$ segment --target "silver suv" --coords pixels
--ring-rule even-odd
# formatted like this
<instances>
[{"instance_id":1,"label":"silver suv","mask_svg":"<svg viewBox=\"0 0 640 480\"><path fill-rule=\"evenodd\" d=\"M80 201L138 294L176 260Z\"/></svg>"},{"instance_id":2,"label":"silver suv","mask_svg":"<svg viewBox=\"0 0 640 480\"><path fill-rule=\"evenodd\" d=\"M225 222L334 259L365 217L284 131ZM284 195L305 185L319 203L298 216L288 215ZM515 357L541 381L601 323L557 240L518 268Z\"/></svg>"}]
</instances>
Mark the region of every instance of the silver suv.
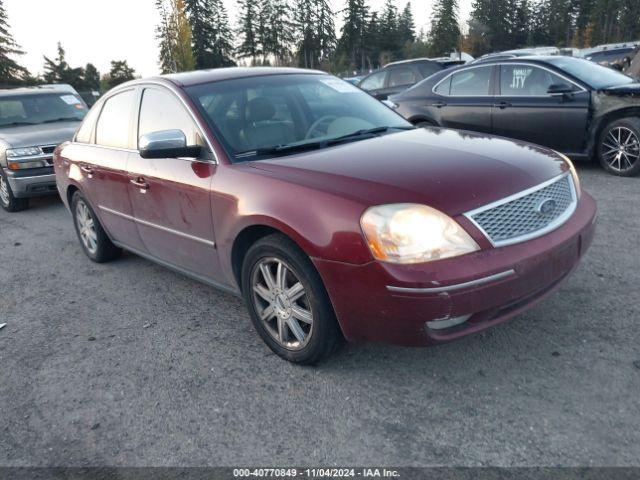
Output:
<instances>
[{"instance_id":1,"label":"silver suv","mask_svg":"<svg viewBox=\"0 0 640 480\"><path fill-rule=\"evenodd\" d=\"M29 88L9 90L0 90L0 206L11 213L27 208L30 197L57 193L55 176L52 164L52 155L56 146L72 138L75 131L87 112L87 105L72 87L65 85L56 85L37 88Z\"/></svg>"}]
</instances>

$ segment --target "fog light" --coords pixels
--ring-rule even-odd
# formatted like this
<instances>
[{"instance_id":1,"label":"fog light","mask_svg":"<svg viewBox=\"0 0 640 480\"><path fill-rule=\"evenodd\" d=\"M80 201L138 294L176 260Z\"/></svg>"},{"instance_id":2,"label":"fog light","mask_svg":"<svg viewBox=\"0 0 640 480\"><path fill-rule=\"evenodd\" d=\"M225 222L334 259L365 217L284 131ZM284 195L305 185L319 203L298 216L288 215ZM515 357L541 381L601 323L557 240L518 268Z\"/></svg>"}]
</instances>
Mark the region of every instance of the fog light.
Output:
<instances>
[{"instance_id":1,"label":"fog light","mask_svg":"<svg viewBox=\"0 0 640 480\"><path fill-rule=\"evenodd\" d=\"M450 328L461 324L467 321L473 314L463 315L464 316L453 317L425 322L428 329L436 330L440 330Z\"/></svg>"}]
</instances>

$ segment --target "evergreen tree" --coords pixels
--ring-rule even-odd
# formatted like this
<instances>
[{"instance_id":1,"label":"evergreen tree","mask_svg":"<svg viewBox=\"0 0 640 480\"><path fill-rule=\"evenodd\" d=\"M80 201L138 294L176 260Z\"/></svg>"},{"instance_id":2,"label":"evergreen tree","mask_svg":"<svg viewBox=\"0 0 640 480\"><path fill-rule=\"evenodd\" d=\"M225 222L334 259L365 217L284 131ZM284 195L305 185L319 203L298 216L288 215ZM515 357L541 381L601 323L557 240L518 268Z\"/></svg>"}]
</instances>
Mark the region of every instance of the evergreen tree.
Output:
<instances>
[{"instance_id":1,"label":"evergreen tree","mask_svg":"<svg viewBox=\"0 0 640 480\"><path fill-rule=\"evenodd\" d=\"M10 84L17 84L26 80L29 76L29 72L11 57L24 54L14 40L9 30L8 17L3 4L3 0L0 0L0 82Z\"/></svg>"},{"instance_id":2,"label":"evergreen tree","mask_svg":"<svg viewBox=\"0 0 640 480\"><path fill-rule=\"evenodd\" d=\"M109 88L112 88L127 81L135 79L135 70L129 66L125 59L121 61L111 61L111 67L110 71L108 75L107 84Z\"/></svg>"},{"instance_id":3,"label":"evergreen tree","mask_svg":"<svg viewBox=\"0 0 640 480\"><path fill-rule=\"evenodd\" d=\"M294 14L297 36L299 64L306 68L318 68L329 59L336 45L334 15L327 0L297 0Z\"/></svg>"},{"instance_id":4,"label":"evergreen tree","mask_svg":"<svg viewBox=\"0 0 640 480\"><path fill-rule=\"evenodd\" d=\"M195 65L197 69L214 68L233 65L233 53L232 36L227 13L222 0L185 0L185 9L192 32L192 49Z\"/></svg>"},{"instance_id":5,"label":"evergreen tree","mask_svg":"<svg viewBox=\"0 0 640 480\"><path fill-rule=\"evenodd\" d=\"M211 16L212 34L210 46L212 58L212 67L226 67L235 65L233 58L234 53L233 36L229 21L228 14L224 5L223 0L211 0L212 5L211 12Z\"/></svg>"},{"instance_id":6,"label":"evergreen tree","mask_svg":"<svg viewBox=\"0 0 640 480\"><path fill-rule=\"evenodd\" d=\"M86 90L95 91L100 90L100 75L97 69L92 63L88 63L84 69L84 73L83 77Z\"/></svg>"},{"instance_id":7,"label":"evergreen tree","mask_svg":"<svg viewBox=\"0 0 640 480\"><path fill-rule=\"evenodd\" d=\"M368 8L364 0L347 0L347 5L344 11L344 21L338 46L339 51L349 57L350 67L365 70L366 54L365 48L366 42L368 12Z\"/></svg>"},{"instance_id":8,"label":"evergreen tree","mask_svg":"<svg viewBox=\"0 0 640 480\"><path fill-rule=\"evenodd\" d=\"M379 62L381 51L380 47L381 43L380 24L378 12L373 12L368 20L365 36L365 49L369 70L374 70L380 66Z\"/></svg>"},{"instance_id":9,"label":"evergreen tree","mask_svg":"<svg viewBox=\"0 0 640 480\"><path fill-rule=\"evenodd\" d=\"M457 0L436 0L434 7L431 21L430 46L433 55L438 56L446 55L458 49L461 33L458 24L458 9Z\"/></svg>"},{"instance_id":10,"label":"evergreen tree","mask_svg":"<svg viewBox=\"0 0 640 480\"><path fill-rule=\"evenodd\" d=\"M254 0L238 0L239 13L239 17L238 21L239 27L238 33L240 38L240 43L237 49L237 54L239 58L250 58L254 64L260 51L258 40L258 35L259 19Z\"/></svg>"},{"instance_id":11,"label":"evergreen tree","mask_svg":"<svg viewBox=\"0 0 640 480\"><path fill-rule=\"evenodd\" d=\"M379 46L381 53L385 58L381 59L381 63L386 63L396 58L403 46L399 34L399 23L398 12L393 0L386 0L380 15L379 30L380 33Z\"/></svg>"},{"instance_id":12,"label":"evergreen tree","mask_svg":"<svg viewBox=\"0 0 640 480\"><path fill-rule=\"evenodd\" d=\"M506 50L512 48L512 41L510 29L510 23L507 14L509 10L509 6L510 0L473 0L472 7L471 17L468 23L469 27L469 35L473 54L477 55L488 52Z\"/></svg>"},{"instance_id":13,"label":"evergreen tree","mask_svg":"<svg viewBox=\"0 0 640 480\"><path fill-rule=\"evenodd\" d=\"M400 42L403 46L408 42L413 42L416 40L415 29L415 24L412 9L411 2L408 2L400 15L399 19L398 28L398 33Z\"/></svg>"},{"instance_id":14,"label":"evergreen tree","mask_svg":"<svg viewBox=\"0 0 640 480\"><path fill-rule=\"evenodd\" d=\"M79 90L85 90L85 79L84 81L85 72L82 67L76 68L71 68L66 60L66 53L60 42L57 43L57 57L53 60L44 55L44 70L43 79L45 83L59 83L68 84Z\"/></svg>"}]
</instances>

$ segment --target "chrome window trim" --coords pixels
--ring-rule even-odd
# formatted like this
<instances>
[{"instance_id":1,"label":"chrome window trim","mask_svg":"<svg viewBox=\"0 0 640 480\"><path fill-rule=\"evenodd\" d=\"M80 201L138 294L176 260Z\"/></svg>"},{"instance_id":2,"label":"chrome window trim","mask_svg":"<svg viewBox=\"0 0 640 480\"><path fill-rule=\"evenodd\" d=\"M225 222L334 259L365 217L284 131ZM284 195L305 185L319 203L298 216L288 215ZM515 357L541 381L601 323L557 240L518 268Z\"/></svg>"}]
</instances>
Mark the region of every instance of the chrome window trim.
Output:
<instances>
[{"instance_id":1,"label":"chrome window trim","mask_svg":"<svg viewBox=\"0 0 640 480\"><path fill-rule=\"evenodd\" d=\"M173 229L134 217L129 215L100 205L98 209L111 214L132 221L135 223L154 228L191 240L204 244L213 248L215 248L215 242L199 237L195 236Z\"/></svg>"},{"instance_id":2,"label":"chrome window trim","mask_svg":"<svg viewBox=\"0 0 640 480\"><path fill-rule=\"evenodd\" d=\"M568 171L538 185L499 200L467 212L463 214L477 229L481 231L494 248L511 245L538 238L558 228L566 222L573 214L577 207L577 195L576 186L570 171ZM531 194L563 179L567 176L571 189L572 202L562 215L558 217L547 226L543 228L527 234L500 241L494 242L491 237L473 218L473 216L500 206Z\"/></svg>"},{"instance_id":3,"label":"chrome window trim","mask_svg":"<svg viewBox=\"0 0 640 480\"><path fill-rule=\"evenodd\" d=\"M432 88L432 93L441 97L448 98L492 98L496 96L494 95L446 95L435 92L438 86L457 73L461 73L472 69L483 68L494 69L495 64L479 64L463 68L450 73L442 79L435 85ZM493 72L490 73L493 75Z\"/></svg>"},{"instance_id":4,"label":"chrome window trim","mask_svg":"<svg viewBox=\"0 0 640 480\"><path fill-rule=\"evenodd\" d=\"M564 75L544 66L528 62L510 62L506 63L498 63L498 67L515 65L516 66L522 65L523 66L530 66L540 68L565 80L570 84L579 89L578 93L587 92L587 90L573 80L569 78ZM501 83L499 80L498 85L500 92L501 93L494 96L497 97L503 97L526 98L546 98L555 96L554 94L532 95L503 95L501 91ZM501 72L499 78L501 81Z\"/></svg>"},{"instance_id":5,"label":"chrome window trim","mask_svg":"<svg viewBox=\"0 0 640 480\"><path fill-rule=\"evenodd\" d=\"M480 285L512 276L516 273L514 269L509 270L484 277L457 284L436 287L418 288L387 286L386 288L390 291L400 293L440 293L458 290L469 287Z\"/></svg>"}]
</instances>

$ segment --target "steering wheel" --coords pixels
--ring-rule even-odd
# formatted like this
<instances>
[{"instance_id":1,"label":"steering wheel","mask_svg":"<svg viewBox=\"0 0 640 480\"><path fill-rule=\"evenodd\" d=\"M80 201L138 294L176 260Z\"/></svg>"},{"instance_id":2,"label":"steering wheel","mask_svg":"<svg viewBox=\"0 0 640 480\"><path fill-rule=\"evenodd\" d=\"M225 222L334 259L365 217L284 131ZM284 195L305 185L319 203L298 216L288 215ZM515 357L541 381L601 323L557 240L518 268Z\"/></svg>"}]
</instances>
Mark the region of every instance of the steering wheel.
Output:
<instances>
[{"instance_id":1,"label":"steering wheel","mask_svg":"<svg viewBox=\"0 0 640 480\"><path fill-rule=\"evenodd\" d=\"M327 134L327 130L330 123L337 119L337 116L333 115L325 115L313 122L313 123L309 128L305 137L307 139L314 138L318 136L322 136ZM322 132L319 128L319 126L326 124L326 126ZM318 133L319 135L315 134Z\"/></svg>"}]
</instances>

